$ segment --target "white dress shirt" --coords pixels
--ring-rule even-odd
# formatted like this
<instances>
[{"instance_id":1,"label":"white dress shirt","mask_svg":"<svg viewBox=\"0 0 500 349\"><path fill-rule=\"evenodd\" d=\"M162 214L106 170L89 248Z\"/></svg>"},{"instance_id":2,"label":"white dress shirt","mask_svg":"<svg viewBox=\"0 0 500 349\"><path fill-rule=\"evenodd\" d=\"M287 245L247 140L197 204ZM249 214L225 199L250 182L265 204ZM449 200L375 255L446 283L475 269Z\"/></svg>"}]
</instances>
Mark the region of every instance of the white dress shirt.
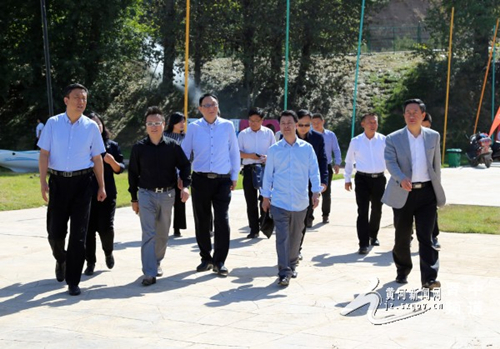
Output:
<instances>
[{"instance_id":1,"label":"white dress shirt","mask_svg":"<svg viewBox=\"0 0 500 349\"><path fill-rule=\"evenodd\" d=\"M272 130L262 125L258 131L254 131L249 127L240 132L238 136L238 143L240 151L244 153L256 153L260 155L267 155L269 147L273 145L276 141ZM246 158L242 160L243 165L253 164L258 163L262 163L262 160L250 159Z\"/></svg>"},{"instance_id":2,"label":"white dress shirt","mask_svg":"<svg viewBox=\"0 0 500 349\"><path fill-rule=\"evenodd\" d=\"M189 160L193 154L192 170L196 172L224 174L230 174L233 181L237 181L240 168L240 156L237 138L234 127L232 122L219 117L210 125L203 117L189 124L189 126L181 146Z\"/></svg>"},{"instance_id":3,"label":"white dress shirt","mask_svg":"<svg viewBox=\"0 0 500 349\"><path fill-rule=\"evenodd\" d=\"M385 144L385 136L377 132L371 139L367 138L364 132L363 133L355 137L351 140L345 160L345 171L344 175L346 183L350 183L354 165L356 163L356 170L361 172L370 173L383 173L386 168L384 156Z\"/></svg>"},{"instance_id":4,"label":"white dress shirt","mask_svg":"<svg viewBox=\"0 0 500 349\"><path fill-rule=\"evenodd\" d=\"M421 133L416 137L413 136L409 130L407 130L412 160L412 176L411 180L413 183L418 182L426 182L431 180L428 173L427 160L426 158L424 141L422 133Z\"/></svg>"}]
</instances>

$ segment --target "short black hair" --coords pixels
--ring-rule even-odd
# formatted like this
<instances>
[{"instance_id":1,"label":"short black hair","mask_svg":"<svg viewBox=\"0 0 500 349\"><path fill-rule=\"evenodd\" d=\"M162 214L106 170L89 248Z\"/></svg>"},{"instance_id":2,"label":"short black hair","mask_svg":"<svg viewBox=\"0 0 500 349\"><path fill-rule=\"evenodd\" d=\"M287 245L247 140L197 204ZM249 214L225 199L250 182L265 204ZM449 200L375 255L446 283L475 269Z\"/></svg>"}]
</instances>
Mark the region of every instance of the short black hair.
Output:
<instances>
[{"instance_id":1,"label":"short black hair","mask_svg":"<svg viewBox=\"0 0 500 349\"><path fill-rule=\"evenodd\" d=\"M407 105L412 104L418 104L420 108L421 112L426 112L426 107L423 101L417 98L412 98L414 99L409 99L404 102L403 107L403 112L405 112Z\"/></svg>"},{"instance_id":2,"label":"short black hair","mask_svg":"<svg viewBox=\"0 0 500 349\"><path fill-rule=\"evenodd\" d=\"M146 121L148 116L151 115L160 115L162 120L165 121L165 119L162 111L159 107L155 106L149 106L144 116L144 121Z\"/></svg>"},{"instance_id":3,"label":"short black hair","mask_svg":"<svg viewBox=\"0 0 500 349\"><path fill-rule=\"evenodd\" d=\"M202 95L199 99L199 106L201 106L203 99L207 97L211 97L215 99L218 103L218 99L216 95L212 93L206 93Z\"/></svg>"},{"instance_id":4,"label":"short black hair","mask_svg":"<svg viewBox=\"0 0 500 349\"><path fill-rule=\"evenodd\" d=\"M83 89L88 95L88 89L84 86L83 85L78 83L74 83L67 86L65 88L63 92L64 97L69 97L70 94L73 90L78 89Z\"/></svg>"},{"instance_id":5,"label":"short black hair","mask_svg":"<svg viewBox=\"0 0 500 349\"><path fill-rule=\"evenodd\" d=\"M427 113L427 111L424 117L423 121L428 121L432 126L432 118L430 114L431 113Z\"/></svg>"},{"instance_id":6,"label":"short black hair","mask_svg":"<svg viewBox=\"0 0 500 349\"><path fill-rule=\"evenodd\" d=\"M324 120L324 118L322 114L320 113L316 113L312 114L312 119L317 119Z\"/></svg>"},{"instance_id":7,"label":"short black hair","mask_svg":"<svg viewBox=\"0 0 500 349\"><path fill-rule=\"evenodd\" d=\"M306 116L307 116L311 117L312 113L309 110L305 109L301 109L297 112L297 116L299 120L300 119Z\"/></svg>"},{"instance_id":8,"label":"short black hair","mask_svg":"<svg viewBox=\"0 0 500 349\"><path fill-rule=\"evenodd\" d=\"M378 121L378 116L377 114L373 112L368 112L370 113L367 113L361 116L360 122L363 122L365 118L370 117L375 117Z\"/></svg>"},{"instance_id":9,"label":"short black hair","mask_svg":"<svg viewBox=\"0 0 500 349\"><path fill-rule=\"evenodd\" d=\"M298 121L298 117L294 110L286 110L282 112L281 113L278 121L280 122L282 117L285 116L289 116L293 117L295 123L299 122Z\"/></svg>"},{"instance_id":10,"label":"short black hair","mask_svg":"<svg viewBox=\"0 0 500 349\"><path fill-rule=\"evenodd\" d=\"M253 115L257 115L262 119L266 118L265 117L265 114L263 109L262 108L254 107L250 109L248 113L248 117L252 116Z\"/></svg>"},{"instance_id":11,"label":"short black hair","mask_svg":"<svg viewBox=\"0 0 500 349\"><path fill-rule=\"evenodd\" d=\"M169 133L173 132L173 129L174 125L182 121L183 120L185 120L185 115L180 112L173 112L168 119L167 125L165 131L165 132Z\"/></svg>"}]
</instances>

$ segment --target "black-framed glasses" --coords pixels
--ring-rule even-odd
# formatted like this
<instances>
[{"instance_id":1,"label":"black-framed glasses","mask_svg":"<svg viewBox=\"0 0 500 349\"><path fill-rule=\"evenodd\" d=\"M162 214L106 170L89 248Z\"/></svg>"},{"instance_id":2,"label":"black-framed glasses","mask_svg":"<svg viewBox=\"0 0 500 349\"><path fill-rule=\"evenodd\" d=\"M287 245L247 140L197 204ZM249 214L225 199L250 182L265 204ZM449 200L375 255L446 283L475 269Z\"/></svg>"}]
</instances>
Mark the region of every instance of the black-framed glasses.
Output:
<instances>
[{"instance_id":1,"label":"black-framed glasses","mask_svg":"<svg viewBox=\"0 0 500 349\"><path fill-rule=\"evenodd\" d=\"M299 122L298 127L309 127L312 125L310 124L300 124Z\"/></svg>"}]
</instances>

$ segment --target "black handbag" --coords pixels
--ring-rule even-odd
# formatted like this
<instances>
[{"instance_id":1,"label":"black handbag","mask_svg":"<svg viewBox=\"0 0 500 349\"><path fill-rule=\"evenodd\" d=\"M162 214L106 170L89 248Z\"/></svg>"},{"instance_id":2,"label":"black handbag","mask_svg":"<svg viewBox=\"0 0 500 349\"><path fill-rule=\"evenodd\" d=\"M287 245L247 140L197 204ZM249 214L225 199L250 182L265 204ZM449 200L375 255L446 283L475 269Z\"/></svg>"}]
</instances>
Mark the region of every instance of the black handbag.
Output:
<instances>
[{"instance_id":1,"label":"black handbag","mask_svg":"<svg viewBox=\"0 0 500 349\"><path fill-rule=\"evenodd\" d=\"M269 238L270 238L273 233L275 225L274 226L274 221L271 215L270 210L269 210L263 214L260 221L260 229L263 233L263 234Z\"/></svg>"}]
</instances>

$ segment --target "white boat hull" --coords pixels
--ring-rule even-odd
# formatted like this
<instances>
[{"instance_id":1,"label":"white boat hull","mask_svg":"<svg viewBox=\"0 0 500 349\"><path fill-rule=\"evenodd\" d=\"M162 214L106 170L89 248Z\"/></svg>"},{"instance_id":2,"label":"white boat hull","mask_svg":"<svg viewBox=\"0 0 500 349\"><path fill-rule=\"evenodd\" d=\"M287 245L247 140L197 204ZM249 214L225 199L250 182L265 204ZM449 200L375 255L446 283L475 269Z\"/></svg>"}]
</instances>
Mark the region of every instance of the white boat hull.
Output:
<instances>
[{"instance_id":1,"label":"white boat hull","mask_svg":"<svg viewBox=\"0 0 500 349\"><path fill-rule=\"evenodd\" d=\"M6 150L0 149L0 166L5 167L15 172L23 173L34 172L39 172L38 164L39 156L39 151L34 150L30 151L24 151Z\"/></svg>"}]
</instances>

